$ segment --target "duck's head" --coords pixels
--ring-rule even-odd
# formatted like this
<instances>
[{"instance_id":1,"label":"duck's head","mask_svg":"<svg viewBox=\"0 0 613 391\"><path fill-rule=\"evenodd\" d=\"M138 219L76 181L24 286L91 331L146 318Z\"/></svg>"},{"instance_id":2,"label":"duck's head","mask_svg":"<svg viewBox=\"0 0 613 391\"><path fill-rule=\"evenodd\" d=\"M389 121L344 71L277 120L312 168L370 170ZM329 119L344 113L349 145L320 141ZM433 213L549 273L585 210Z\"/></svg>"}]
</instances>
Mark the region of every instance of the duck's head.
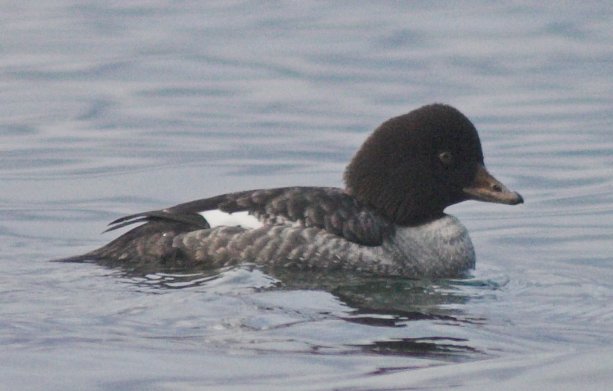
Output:
<instances>
[{"instance_id":1,"label":"duck's head","mask_svg":"<svg viewBox=\"0 0 613 391\"><path fill-rule=\"evenodd\" d=\"M447 206L469 199L514 205L524 202L520 194L510 190L486 171L480 140L476 129L467 117L451 106L440 104L431 104L391 119L380 125L362 145L345 171L346 191L357 199L373 207L397 224L412 225L440 216Z\"/></svg>"}]
</instances>

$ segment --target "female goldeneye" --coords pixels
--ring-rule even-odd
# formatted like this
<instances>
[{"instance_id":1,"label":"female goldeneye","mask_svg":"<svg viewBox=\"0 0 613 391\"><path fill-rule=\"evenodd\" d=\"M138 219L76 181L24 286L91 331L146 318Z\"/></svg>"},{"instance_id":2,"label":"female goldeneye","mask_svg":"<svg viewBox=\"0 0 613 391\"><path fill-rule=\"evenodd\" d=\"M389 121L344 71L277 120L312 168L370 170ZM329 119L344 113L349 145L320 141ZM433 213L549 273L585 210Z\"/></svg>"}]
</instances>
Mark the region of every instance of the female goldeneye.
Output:
<instances>
[{"instance_id":1,"label":"female goldeneye","mask_svg":"<svg viewBox=\"0 0 613 391\"><path fill-rule=\"evenodd\" d=\"M184 203L165 209L136 214L112 221L109 231L135 223L143 223L103 247L83 255L64 259L68 261L93 260L115 265L145 264L219 267L244 262L277 267L339 269L415 278L428 277L459 277L475 265L475 254L467 229L454 217L443 213L446 207L465 200L476 200L514 205L524 202L521 195L508 189L486 171L479 137L474 125L458 110L448 105L432 104L386 121L373 132L350 162L344 174L346 189L325 187L296 187L243 191ZM224 217L250 217L250 221L236 224Z\"/></svg>"}]
</instances>

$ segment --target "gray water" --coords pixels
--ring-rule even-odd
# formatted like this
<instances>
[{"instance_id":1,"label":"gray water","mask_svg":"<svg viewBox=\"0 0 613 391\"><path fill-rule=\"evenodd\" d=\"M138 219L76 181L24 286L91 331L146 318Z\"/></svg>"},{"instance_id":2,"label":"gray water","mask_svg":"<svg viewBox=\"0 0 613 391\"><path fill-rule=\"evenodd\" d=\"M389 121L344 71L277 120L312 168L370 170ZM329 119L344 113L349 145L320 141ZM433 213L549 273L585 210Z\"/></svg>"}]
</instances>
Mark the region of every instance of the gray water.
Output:
<instances>
[{"instance_id":1,"label":"gray water","mask_svg":"<svg viewBox=\"0 0 613 391\"><path fill-rule=\"evenodd\" d=\"M289 3L165 1L106 2L61 0L45 2L2 1L0 29L0 390L144 390L249 389L253 390L530 389L610 389L613 379L613 23L613 6L606 1L495 4L488 2L295 2ZM469 279L449 281L417 281L289 272L272 276L250 266L206 272L141 274L90 264L62 264L47 261L93 249L115 237L114 233L100 235L108 222L119 216L237 190L292 185L342 186L341 173L349 158L373 128L384 120L431 102L452 103L472 119L480 132L488 166L499 179L525 196L526 204L514 207L468 202L447 209L469 228L477 251L477 268Z\"/></svg>"}]
</instances>

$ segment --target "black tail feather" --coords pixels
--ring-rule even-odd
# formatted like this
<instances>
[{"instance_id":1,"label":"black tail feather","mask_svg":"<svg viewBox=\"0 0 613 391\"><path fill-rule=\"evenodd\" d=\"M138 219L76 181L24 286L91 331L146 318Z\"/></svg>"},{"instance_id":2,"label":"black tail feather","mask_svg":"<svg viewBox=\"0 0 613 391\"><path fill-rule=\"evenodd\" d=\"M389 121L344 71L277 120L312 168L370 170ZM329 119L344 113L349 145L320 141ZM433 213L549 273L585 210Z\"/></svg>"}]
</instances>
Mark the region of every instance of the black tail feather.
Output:
<instances>
[{"instance_id":1,"label":"black tail feather","mask_svg":"<svg viewBox=\"0 0 613 391\"><path fill-rule=\"evenodd\" d=\"M210 226L204 217L196 213L173 213L163 210L158 210L156 211L152 211L140 213L122 217L111 222L108 229L103 232L107 232L115 230L129 225L154 221L164 221L182 223L192 227L194 229L208 229Z\"/></svg>"},{"instance_id":2,"label":"black tail feather","mask_svg":"<svg viewBox=\"0 0 613 391\"><path fill-rule=\"evenodd\" d=\"M88 253L86 254L85 254L74 256L64 258L54 259L49 262L71 263L74 263L93 262L97 260L97 257Z\"/></svg>"}]
</instances>

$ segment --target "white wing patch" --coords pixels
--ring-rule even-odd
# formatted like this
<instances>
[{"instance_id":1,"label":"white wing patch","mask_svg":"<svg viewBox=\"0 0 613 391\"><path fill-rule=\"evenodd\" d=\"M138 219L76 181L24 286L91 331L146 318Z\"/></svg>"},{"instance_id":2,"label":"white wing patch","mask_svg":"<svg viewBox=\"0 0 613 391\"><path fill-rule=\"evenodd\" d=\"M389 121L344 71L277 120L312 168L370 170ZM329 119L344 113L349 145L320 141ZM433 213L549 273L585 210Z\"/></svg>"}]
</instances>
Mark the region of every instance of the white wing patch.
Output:
<instances>
[{"instance_id":1,"label":"white wing patch","mask_svg":"<svg viewBox=\"0 0 613 391\"><path fill-rule=\"evenodd\" d=\"M203 216L208 222L212 228L220 226L237 226L254 229L262 227L263 223L254 216L249 214L247 211L241 212L229 213L218 210L211 210L198 213Z\"/></svg>"}]
</instances>

